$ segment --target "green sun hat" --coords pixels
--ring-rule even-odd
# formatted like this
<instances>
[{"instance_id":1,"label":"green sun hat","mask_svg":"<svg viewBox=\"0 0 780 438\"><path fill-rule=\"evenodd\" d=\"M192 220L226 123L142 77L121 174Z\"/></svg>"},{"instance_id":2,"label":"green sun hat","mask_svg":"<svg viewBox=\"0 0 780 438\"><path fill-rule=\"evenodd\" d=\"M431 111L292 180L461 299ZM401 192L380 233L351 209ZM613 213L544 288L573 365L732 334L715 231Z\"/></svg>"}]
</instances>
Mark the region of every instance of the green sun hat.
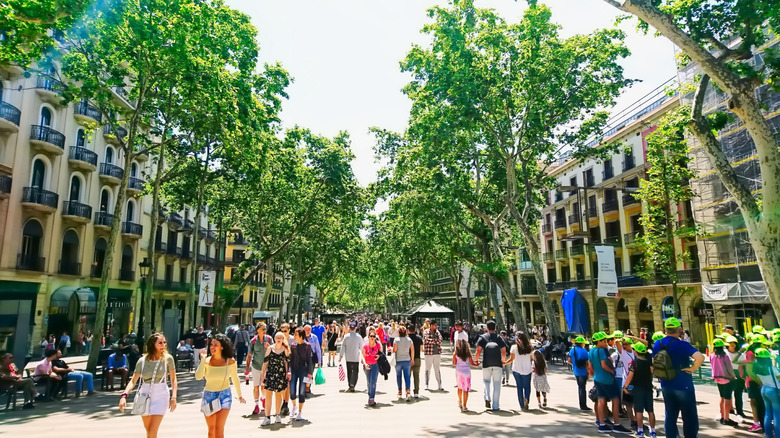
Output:
<instances>
[{"instance_id":1,"label":"green sun hat","mask_svg":"<svg viewBox=\"0 0 780 438\"><path fill-rule=\"evenodd\" d=\"M725 344L723 340L721 339L714 339L713 343L713 347L725 347Z\"/></svg>"},{"instance_id":2,"label":"green sun hat","mask_svg":"<svg viewBox=\"0 0 780 438\"><path fill-rule=\"evenodd\" d=\"M624 337L619 340L623 343L621 344L628 344L633 345L634 341L630 338L628 337Z\"/></svg>"},{"instance_id":3,"label":"green sun hat","mask_svg":"<svg viewBox=\"0 0 780 438\"><path fill-rule=\"evenodd\" d=\"M623 332L619 330L617 330L613 332L611 336L616 339L622 339L624 336Z\"/></svg>"},{"instance_id":4,"label":"green sun hat","mask_svg":"<svg viewBox=\"0 0 780 438\"><path fill-rule=\"evenodd\" d=\"M671 317L667 319L666 319L664 323L664 327L667 328L674 328L681 327L681 323L679 319L675 317Z\"/></svg>"},{"instance_id":5,"label":"green sun hat","mask_svg":"<svg viewBox=\"0 0 780 438\"><path fill-rule=\"evenodd\" d=\"M662 331L658 331L654 333L652 337L652 341L657 341L664 338L665 336L663 332Z\"/></svg>"},{"instance_id":6,"label":"green sun hat","mask_svg":"<svg viewBox=\"0 0 780 438\"><path fill-rule=\"evenodd\" d=\"M772 335L773 334L776 334L780 333L780 326L779 328L775 328L771 330Z\"/></svg>"},{"instance_id":7,"label":"green sun hat","mask_svg":"<svg viewBox=\"0 0 780 438\"><path fill-rule=\"evenodd\" d=\"M759 325L755 325L754 327L753 325L752 332L755 334L761 334L766 331L765 330L763 326Z\"/></svg>"},{"instance_id":8,"label":"green sun hat","mask_svg":"<svg viewBox=\"0 0 780 438\"><path fill-rule=\"evenodd\" d=\"M765 344L767 341L766 337L762 335L756 334L751 337L750 343L753 344Z\"/></svg>"},{"instance_id":9,"label":"green sun hat","mask_svg":"<svg viewBox=\"0 0 780 438\"><path fill-rule=\"evenodd\" d=\"M607 336L605 332L601 331L594 333L592 337L593 341L596 342L606 339L607 339Z\"/></svg>"},{"instance_id":10,"label":"green sun hat","mask_svg":"<svg viewBox=\"0 0 780 438\"><path fill-rule=\"evenodd\" d=\"M774 358L777 356L773 354L768 350L764 348L757 348L754 353L756 357L761 358Z\"/></svg>"},{"instance_id":11,"label":"green sun hat","mask_svg":"<svg viewBox=\"0 0 780 438\"><path fill-rule=\"evenodd\" d=\"M633 350L641 354L643 354L647 352L647 348L643 343L639 342L636 343L632 345Z\"/></svg>"},{"instance_id":12,"label":"green sun hat","mask_svg":"<svg viewBox=\"0 0 780 438\"><path fill-rule=\"evenodd\" d=\"M726 343L737 343L739 342L737 338L731 335L730 334L727 338L726 336Z\"/></svg>"},{"instance_id":13,"label":"green sun hat","mask_svg":"<svg viewBox=\"0 0 780 438\"><path fill-rule=\"evenodd\" d=\"M574 341L575 344L589 344L588 340L584 337L582 336L577 336Z\"/></svg>"}]
</instances>

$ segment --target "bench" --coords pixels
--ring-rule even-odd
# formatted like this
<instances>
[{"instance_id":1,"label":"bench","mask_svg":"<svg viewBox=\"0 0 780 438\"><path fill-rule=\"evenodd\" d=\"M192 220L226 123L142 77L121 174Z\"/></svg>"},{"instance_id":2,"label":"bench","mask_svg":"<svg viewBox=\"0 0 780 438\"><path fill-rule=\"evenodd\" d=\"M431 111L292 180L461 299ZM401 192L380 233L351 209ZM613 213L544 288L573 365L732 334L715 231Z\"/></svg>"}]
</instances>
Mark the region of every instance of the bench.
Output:
<instances>
[{"instance_id":1,"label":"bench","mask_svg":"<svg viewBox=\"0 0 780 438\"><path fill-rule=\"evenodd\" d=\"M66 363L75 370L80 371L86 371L88 356L75 356L73 357L67 358ZM44 360L40 360L36 361L32 361L26 364L23 371L26 377L34 378L34 370ZM68 383L73 382L75 385L75 380L68 379L63 388L63 395L66 399L68 395ZM51 381L48 379L44 379L46 387L46 394L49 395L51 390ZM36 382L37 387L40 382Z\"/></svg>"}]
</instances>

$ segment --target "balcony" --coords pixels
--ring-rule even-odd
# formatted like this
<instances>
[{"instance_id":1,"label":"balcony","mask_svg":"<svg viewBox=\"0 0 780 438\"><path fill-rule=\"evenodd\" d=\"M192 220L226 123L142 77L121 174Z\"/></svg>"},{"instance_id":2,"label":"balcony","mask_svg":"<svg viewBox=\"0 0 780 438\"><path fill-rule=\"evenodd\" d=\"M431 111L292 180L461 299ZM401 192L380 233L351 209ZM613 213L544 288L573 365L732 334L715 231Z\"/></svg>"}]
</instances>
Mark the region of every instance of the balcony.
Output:
<instances>
[{"instance_id":1,"label":"balcony","mask_svg":"<svg viewBox=\"0 0 780 438\"><path fill-rule=\"evenodd\" d=\"M554 226L556 230L561 229L566 229L566 219L562 217L560 218L556 218L554 221Z\"/></svg>"},{"instance_id":2,"label":"balcony","mask_svg":"<svg viewBox=\"0 0 780 438\"><path fill-rule=\"evenodd\" d=\"M575 280L563 281L551 283L547 283L546 287L548 291L561 291L575 288L579 290L591 290L591 283L589 279L582 279L580 280Z\"/></svg>"},{"instance_id":3,"label":"balcony","mask_svg":"<svg viewBox=\"0 0 780 438\"><path fill-rule=\"evenodd\" d=\"M637 240L641 234L641 231L632 231L634 232L626 233L624 235L624 241L626 246L632 246L636 245L637 241Z\"/></svg>"},{"instance_id":4,"label":"balcony","mask_svg":"<svg viewBox=\"0 0 780 438\"><path fill-rule=\"evenodd\" d=\"M198 238L203 239L205 238L207 234L207 230L206 228L201 226L202 227L198 227L198 232L197 234Z\"/></svg>"},{"instance_id":5,"label":"balcony","mask_svg":"<svg viewBox=\"0 0 780 438\"><path fill-rule=\"evenodd\" d=\"M555 251L555 256L556 260L567 260L569 257L567 249L563 248L565 249L559 249Z\"/></svg>"},{"instance_id":6,"label":"balcony","mask_svg":"<svg viewBox=\"0 0 780 438\"><path fill-rule=\"evenodd\" d=\"M42 152L58 156L64 154L65 137L63 134L47 126L37 125L32 125L31 128L29 141L33 148Z\"/></svg>"},{"instance_id":7,"label":"balcony","mask_svg":"<svg viewBox=\"0 0 780 438\"><path fill-rule=\"evenodd\" d=\"M127 190L129 194L134 195L139 195L143 191L144 181L141 179L134 177L128 177L128 183Z\"/></svg>"},{"instance_id":8,"label":"balcony","mask_svg":"<svg viewBox=\"0 0 780 438\"><path fill-rule=\"evenodd\" d=\"M197 257L197 262L201 264L205 264L206 262L206 256L203 254L198 254Z\"/></svg>"},{"instance_id":9,"label":"balcony","mask_svg":"<svg viewBox=\"0 0 780 438\"><path fill-rule=\"evenodd\" d=\"M183 223L181 229L183 232L187 233L191 233L194 227L194 221L190 219L186 219Z\"/></svg>"},{"instance_id":10,"label":"balcony","mask_svg":"<svg viewBox=\"0 0 780 438\"><path fill-rule=\"evenodd\" d=\"M45 258L30 254L20 253L22 254L18 254L17 263L17 269L21 270L43 272L45 269Z\"/></svg>"},{"instance_id":11,"label":"balcony","mask_svg":"<svg viewBox=\"0 0 780 438\"><path fill-rule=\"evenodd\" d=\"M63 260L60 260L58 274L77 276L81 276L81 263L77 263Z\"/></svg>"},{"instance_id":12,"label":"balcony","mask_svg":"<svg viewBox=\"0 0 780 438\"><path fill-rule=\"evenodd\" d=\"M119 184L123 178L124 170L120 167L113 164L107 163L100 163L99 178L107 183L115 184Z\"/></svg>"},{"instance_id":13,"label":"balcony","mask_svg":"<svg viewBox=\"0 0 780 438\"><path fill-rule=\"evenodd\" d=\"M63 201L62 206L62 218L79 223L88 223L92 217L92 207L88 205L75 201Z\"/></svg>"},{"instance_id":14,"label":"balcony","mask_svg":"<svg viewBox=\"0 0 780 438\"><path fill-rule=\"evenodd\" d=\"M165 242L164 242L159 241L155 242L155 253L162 254L166 254L167 252L167 243Z\"/></svg>"},{"instance_id":15,"label":"balcony","mask_svg":"<svg viewBox=\"0 0 780 438\"><path fill-rule=\"evenodd\" d=\"M213 230L208 230L206 234L206 239L208 243L213 243L217 238L217 233Z\"/></svg>"},{"instance_id":16,"label":"balcony","mask_svg":"<svg viewBox=\"0 0 780 438\"><path fill-rule=\"evenodd\" d=\"M598 211L596 205L590 205L588 209L588 213L589 217L590 220L597 219L598 219Z\"/></svg>"},{"instance_id":17,"label":"balcony","mask_svg":"<svg viewBox=\"0 0 780 438\"><path fill-rule=\"evenodd\" d=\"M175 282L171 280L154 280L154 289L158 290L162 290L180 292L186 292L190 290L191 284L186 282Z\"/></svg>"},{"instance_id":18,"label":"balcony","mask_svg":"<svg viewBox=\"0 0 780 438\"><path fill-rule=\"evenodd\" d=\"M247 243L246 239L242 236L238 235L235 235L229 239L229 245L245 246Z\"/></svg>"},{"instance_id":19,"label":"balcony","mask_svg":"<svg viewBox=\"0 0 780 438\"><path fill-rule=\"evenodd\" d=\"M116 145L120 144L120 139L124 139L127 135L127 131L124 127L116 126L116 133L112 130L111 125L105 125L103 128L103 135L105 140L109 143ZM118 136L116 135L118 132Z\"/></svg>"},{"instance_id":20,"label":"balcony","mask_svg":"<svg viewBox=\"0 0 780 438\"><path fill-rule=\"evenodd\" d=\"M537 295L537 285L535 279L533 278L528 279L527 277L522 277L520 284L520 295Z\"/></svg>"},{"instance_id":21,"label":"balcony","mask_svg":"<svg viewBox=\"0 0 780 438\"><path fill-rule=\"evenodd\" d=\"M113 214L111 214L104 212L95 212L94 219L94 224L95 228L106 230L110 230L113 224L113 220L114 218Z\"/></svg>"},{"instance_id":22,"label":"balcony","mask_svg":"<svg viewBox=\"0 0 780 438\"><path fill-rule=\"evenodd\" d=\"M9 103L0 101L0 131L7 131L13 133L18 132L20 123L21 111L17 108Z\"/></svg>"},{"instance_id":23,"label":"balcony","mask_svg":"<svg viewBox=\"0 0 780 438\"><path fill-rule=\"evenodd\" d=\"M183 247L181 257L183 262L192 260L192 255L191 251L189 247Z\"/></svg>"},{"instance_id":24,"label":"balcony","mask_svg":"<svg viewBox=\"0 0 780 438\"><path fill-rule=\"evenodd\" d=\"M603 204L602 205L602 209L603 213L614 212L618 211L619 208L617 199L605 199Z\"/></svg>"},{"instance_id":25,"label":"balcony","mask_svg":"<svg viewBox=\"0 0 780 438\"><path fill-rule=\"evenodd\" d=\"M145 162L149 160L149 156L147 151L140 151L135 155L135 159L139 162Z\"/></svg>"},{"instance_id":26,"label":"balcony","mask_svg":"<svg viewBox=\"0 0 780 438\"><path fill-rule=\"evenodd\" d=\"M61 82L49 76L38 76L36 83L36 93L45 101L55 105L61 105L63 99L61 96L64 86Z\"/></svg>"},{"instance_id":27,"label":"balcony","mask_svg":"<svg viewBox=\"0 0 780 438\"><path fill-rule=\"evenodd\" d=\"M209 265L213 266L216 265L216 259L212 257L206 257L205 265Z\"/></svg>"},{"instance_id":28,"label":"balcony","mask_svg":"<svg viewBox=\"0 0 780 438\"><path fill-rule=\"evenodd\" d=\"M618 234L617 236L606 236L603 243L606 245L619 246L621 246L621 238Z\"/></svg>"},{"instance_id":29,"label":"balcony","mask_svg":"<svg viewBox=\"0 0 780 438\"><path fill-rule=\"evenodd\" d=\"M56 211L58 204L59 197L57 193L41 189L37 187L24 187L21 201L22 205L33 209L48 213Z\"/></svg>"},{"instance_id":30,"label":"balcony","mask_svg":"<svg viewBox=\"0 0 780 438\"><path fill-rule=\"evenodd\" d=\"M175 212L170 212L167 217L168 225L170 229L176 230L182 227L183 223L182 216Z\"/></svg>"},{"instance_id":31,"label":"balcony","mask_svg":"<svg viewBox=\"0 0 780 438\"><path fill-rule=\"evenodd\" d=\"M129 282L134 282L135 280L135 271L131 270L124 269L120 269L119 274L119 279L120 281Z\"/></svg>"},{"instance_id":32,"label":"balcony","mask_svg":"<svg viewBox=\"0 0 780 438\"><path fill-rule=\"evenodd\" d=\"M0 199L7 198L11 192L12 184L12 177L8 175L0 175Z\"/></svg>"},{"instance_id":33,"label":"balcony","mask_svg":"<svg viewBox=\"0 0 780 438\"><path fill-rule=\"evenodd\" d=\"M579 226L580 224L580 216L579 212L576 212L568 216L568 220L570 225L573 226Z\"/></svg>"},{"instance_id":34,"label":"balcony","mask_svg":"<svg viewBox=\"0 0 780 438\"><path fill-rule=\"evenodd\" d=\"M544 223L542 226L542 231L544 234L548 234L552 233L552 224L548 223Z\"/></svg>"},{"instance_id":35,"label":"balcony","mask_svg":"<svg viewBox=\"0 0 780 438\"><path fill-rule=\"evenodd\" d=\"M612 167L611 166L609 167L605 167L602 173L603 180L607 180L613 178L614 176L614 171Z\"/></svg>"},{"instance_id":36,"label":"balcony","mask_svg":"<svg viewBox=\"0 0 780 438\"><path fill-rule=\"evenodd\" d=\"M637 204L641 202L636 198L634 194L630 193L625 193L622 198L624 207L634 204Z\"/></svg>"},{"instance_id":37,"label":"balcony","mask_svg":"<svg viewBox=\"0 0 780 438\"><path fill-rule=\"evenodd\" d=\"M177 246L172 245L167 248L167 255L177 257L182 257L182 248Z\"/></svg>"},{"instance_id":38,"label":"balcony","mask_svg":"<svg viewBox=\"0 0 780 438\"><path fill-rule=\"evenodd\" d=\"M625 172L632 169L636 167L634 155L628 155L624 157L623 166L623 172Z\"/></svg>"},{"instance_id":39,"label":"balcony","mask_svg":"<svg viewBox=\"0 0 780 438\"><path fill-rule=\"evenodd\" d=\"M130 238L136 239L142 237L143 225L136 223L127 221L122 223L121 231L124 236Z\"/></svg>"},{"instance_id":40,"label":"balcony","mask_svg":"<svg viewBox=\"0 0 780 438\"><path fill-rule=\"evenodd\" d=\"M645 278L638 275L631 275L618 277L618 287L631 287L654 286L671 284L671 280L668 275L657 273L652 273L649 277ZM697 269L692 270L682 270L676 271L677 281L678 284L687 284L700 283L702 282L701 271Z\"/></svg>"},{"instance_id":41,"label":"balcony","mask_svg":"<svg viewBox=\"0 0 780 438\"><path fill-rule=\"evenodd\" d=\"M570 253L571 257L579 257L584 256L585 252L585 248L584 245L572 245L570 249Z\"/></svg>"},{"instance_id":42,"label":"balcony","mask_svg":"<svg viewBox=\"0 0 780 438\"><path fill-rule=\"evenodd\" d=\"M102 120L102 114L100 110L84 101L81 101L75 105L74 112L74 117L80 124L93 123L100 123Z\"/></svg>"},{"instance_id":43,"label":"balcony","mask_svg":"<svg viewBox=\"0 0 780 438\"><path fill-rule=\"evenodd\" d=\"M75 146L70 146L69 151L68 162L72 167L89 172L94 172L97 168L98 157L96 153L83 147Z\"/></svg>"},{"instance_id":44,"label":"balcony","mask_svg":"<svg viewBox=\"0 0 780 438\"><path fill-rule=\"evenodd\" d=\"M554 261L554 253L552 252L547 252L543 253L543 262L548 263L553 263Z\"/></svg>"}]
</instances>

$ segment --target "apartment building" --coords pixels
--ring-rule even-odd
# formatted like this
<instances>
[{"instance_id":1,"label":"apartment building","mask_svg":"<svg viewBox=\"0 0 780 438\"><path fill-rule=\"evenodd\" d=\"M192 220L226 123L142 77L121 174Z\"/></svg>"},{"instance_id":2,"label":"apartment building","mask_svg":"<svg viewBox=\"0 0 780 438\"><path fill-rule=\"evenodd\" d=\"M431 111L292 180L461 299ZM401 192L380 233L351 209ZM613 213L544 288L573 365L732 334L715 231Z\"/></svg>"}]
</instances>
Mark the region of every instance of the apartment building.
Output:
<instances>
[{"instance_id":1,"label":"apartment building","mask_svg":"<svg viewBox=\"0 0 780 438\"><path fill-rule=\"evenodd\" d=\"M707 317L712 323L733 325L744 331L756 322L771 327L778 323L769 301L768 293L756 260L740 209L722 183L697 139L691 136L689 140L691 147L692 167L697 173L697 178L691 181L692 188L699 196L693 200L693 215L703 234L698 240L698 250L703 276L703 299L714 308ZM740 119L736 116L716 135L737 176L757 197L762 193L761 173L755 146ZM780 93L772 91L768 83L756 88L756 94L765 105L764 115L776 132L780 131ZM705 96L703 108L704 115L717 111L726 112L728 96L710 86ZM678 80L684 84L691 84L700 70L697 65L692 64L678 71ZM780 41L776 37L758 50L751 63L761 65L764 50L780 48ZM683 97L684 103L692 103L693 92Z\"/></svg>"},{"instance_id":2,"label":"apartment building","mask_svg":"<svg viewBox=\"0 0 780 438\"><path fill-rule=\"evenodd\" d=\"M564 290L576 289L586 303L582 312L590 322L590 331L632 329L636 334L643 326L653 331L661 328L663 319L671 315L673 308L672 291L668 280L658 275L645 279L638 275L643 256L636 247L636 237L643 231L639 219L644 207L631 193L631 189L639 187L640 179L646 178L646 137L655 130L660 118L681 104L678 96L668 96L664 89L668 83L659 87L610 120L610 128L592 144L622 144L619 152L603 162L593 159L578 161L564 157L550 173L557 181L559 186L568 186L569 191L556 190L550 193L547 206L543 210L540 237L547 289L555 300L557 309ZM707 307L701 298L701 280L696 242L693 238L676 238L675 245L678 254L689 253L692 263L680 261L677 268L678 283L688 291L680 297L683 321L697 339L701 339L703 310ZM591 279L598 275L595 253L590 245L609 245L614 248L619 290L618 297L599 297L593 303ZM691 202L670 206L679 220L687 224L693 217ZM521 282L521 288L535 290L536 284L530 280ZM567 328L566 312L559 312L561 327ZM596 320L592 322L594 304L596 308Z\"/></svg>"},{"instance_id":3,"label":"apartment building","mask_svg":"<svg viewBox=\"0 0 780 438\"><path fill-rule=\"evenodd\" d=\"M13 351L16 357L23 359L46 334L66 332L73 334L92 329L95 318L98 286L106 254L113 252L105 327L107 336L116 339L139 324L141 264L149 244L155 245L155 253L161 262L155 282L153 327L182 330L188 286L194 276L186 269L196 255L190 253L192 231L200 230L204 238L197 253L198 261L208 269L218 269L219 241L215 229L204 214L200 224L194 224L192 209L164 214L156 228L151 222L151 197L142 195L146 176L154 170L147 155L139 155L132 164L120 235L114 248L108 248L108 237L126 157L119 153L117 137L128 134L122 127L115 132L104 126L101 113L86 102L61 104L58 82L50 76L33 74L26 78L20 68L0 66L0 248L0 348ZM116 99L121 105L133 106L122 89L116 89Z\"/></svg>"}]
</instances>

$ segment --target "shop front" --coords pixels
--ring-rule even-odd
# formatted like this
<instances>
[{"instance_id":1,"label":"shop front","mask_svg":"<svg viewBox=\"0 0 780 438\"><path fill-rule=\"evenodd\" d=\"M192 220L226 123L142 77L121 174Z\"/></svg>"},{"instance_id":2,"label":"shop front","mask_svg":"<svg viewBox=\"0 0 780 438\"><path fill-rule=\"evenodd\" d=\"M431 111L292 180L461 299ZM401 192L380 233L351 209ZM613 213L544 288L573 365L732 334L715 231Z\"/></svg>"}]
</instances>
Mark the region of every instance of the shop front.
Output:
<instances>
[{"instance_id":1,"label":"shop front","mask_svg":"<svg viewBox=\"0 0 780 438\"><path fill-rule=\"evenodd\" d=\"M646 328L648 332L653 333L656 331L654 318L652 311L653 307L650 301L647 297L643 297L640 301L638 306L637 313L637 317L639 324L639 328Z\"/></svg>"},{"instance_id":2,"label":"shop front","mask_svg":"<svg viewBox=\"0 0 780 438\"><path fill-rule=\"evenodd\" d=\"M25 360L31 352L37 354L35 347L41 339L33 339L34 320L36 313L36 302L41 283L10 281L0 281L0 349L13 353L15 365L20 368L24 366Z\"/></svg>"},{"instance_id":3,"label":"shop front","mask_svg":"<svg viewBox=\"0 0 780 438\"><path fill-rule=\"evenodd\" d=\"M80 347L75 341L80 333L84 333L93 330L96 311L96 296L95 291L86 287L64 286L56 289L49 298L47 332L54 335L59 339L64 331L71 336L72 353L81 354Z\"/></svg>"},{"instance_id":4,"label":"shop front","mask_svg":"<svg viewBox=\"0 0 780 438\"><path fill-rule=\"evenodd\" d=\"M132 290L124 289L109 289L106 312L105 329L106 345L112 344L120 339L124 335L130 332L131 317L133 310L132 301Z\"/></svg>"}]
</instances>

